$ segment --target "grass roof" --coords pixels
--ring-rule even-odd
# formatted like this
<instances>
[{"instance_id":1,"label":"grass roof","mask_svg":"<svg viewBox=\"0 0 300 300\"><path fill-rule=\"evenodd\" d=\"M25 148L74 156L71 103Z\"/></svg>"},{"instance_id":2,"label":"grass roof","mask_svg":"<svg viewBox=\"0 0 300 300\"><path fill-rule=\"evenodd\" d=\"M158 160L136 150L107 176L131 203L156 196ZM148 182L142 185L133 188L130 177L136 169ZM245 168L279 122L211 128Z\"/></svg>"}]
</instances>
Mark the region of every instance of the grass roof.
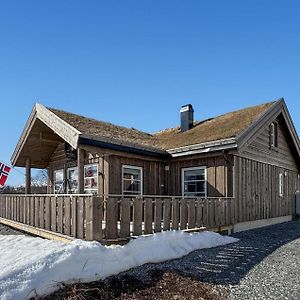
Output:
<instances>
[{"instance_id":1,"label":"grass roof","mask_svg":"<svg viewBox=\"0 0 300 300\"><path fill-rule=\"evenodd\" d=\"M52 108L47 108L59 117L84 134L109 139L116 141L130 143L136 146L145 146L162 150L166 150L175 148L185 146L234 137L249 126L267 110L274 102L267 103L224 114L217 117L202 121L196 121L193 128L185 132L181 132L179 127L164 130L154 134L151 134L131 128L120 126L71 113Z\"/></svg>"}]
</instances>

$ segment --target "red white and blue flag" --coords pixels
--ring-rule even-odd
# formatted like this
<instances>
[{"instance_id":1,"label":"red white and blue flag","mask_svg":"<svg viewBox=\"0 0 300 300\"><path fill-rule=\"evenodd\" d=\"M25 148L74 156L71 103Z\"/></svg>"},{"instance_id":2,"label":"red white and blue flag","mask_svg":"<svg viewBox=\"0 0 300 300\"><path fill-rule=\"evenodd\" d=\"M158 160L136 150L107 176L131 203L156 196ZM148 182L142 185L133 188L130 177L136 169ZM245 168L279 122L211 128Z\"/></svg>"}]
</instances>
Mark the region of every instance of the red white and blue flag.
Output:
<instances>
[{"instance_id":1,"label":"red white and blue flag","mask_svg":"<svg viewBox=\"0 0 300 300\"><path fill-rule=\"evenodd\" d=\"M0 187L3 187L5 184L8 177L9 173L11 169L11 168L7 166L0 162Z\"/></svg>"}]
</instances>

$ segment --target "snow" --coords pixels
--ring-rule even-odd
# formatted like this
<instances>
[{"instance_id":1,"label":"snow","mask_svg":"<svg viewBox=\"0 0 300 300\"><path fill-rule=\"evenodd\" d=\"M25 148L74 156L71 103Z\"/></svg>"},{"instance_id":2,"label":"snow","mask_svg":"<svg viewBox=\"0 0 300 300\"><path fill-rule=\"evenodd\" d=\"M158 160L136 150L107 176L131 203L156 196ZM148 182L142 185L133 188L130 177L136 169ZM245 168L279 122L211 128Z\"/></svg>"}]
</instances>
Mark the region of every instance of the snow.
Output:
<instances>
[{"instance_id":1,"label":"snow","mask_svg":"<svg viewBox=\"0 0 300 300\"><path fill-rule=\"evenodd\" d=\"M179 258L197 249L210 248L239 241L232 237L220 235L214 232L186 233L178 231L168 231L132 240L126 245L104 246L97 242L87 242L80 240L75 240L69 244L26 236L0 236L0 290L1 300L11 300L26 299L51 293L60 288L60 283L88 282L98 280L147 263L156 263L167 260Z\"/></svg>"}]
</instances>

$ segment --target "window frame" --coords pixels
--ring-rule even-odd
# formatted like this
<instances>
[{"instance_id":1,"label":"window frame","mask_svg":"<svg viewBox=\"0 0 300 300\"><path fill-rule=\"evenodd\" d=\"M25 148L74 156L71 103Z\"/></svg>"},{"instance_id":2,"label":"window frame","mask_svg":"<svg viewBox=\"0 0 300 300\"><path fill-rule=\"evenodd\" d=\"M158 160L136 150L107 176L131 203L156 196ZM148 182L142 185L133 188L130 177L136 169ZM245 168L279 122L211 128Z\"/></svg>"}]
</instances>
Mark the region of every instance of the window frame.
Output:
<instances>
[{"instance_id":1,"label":"window frame","mask_svg":"<svg viewBox=\"0 0 300 300\"><path fill-rule=\"evenodd\" d=\"M122 185L122 195L125 196L143 196L144 192L143 194L143 167L138 166L128 165L123 164L122 167L122 179L121 177ZM137 170L139 170L141 175L140 184L140 193L136 193L130 194L124 193L124 170L125 168Z\"/></svg>"},{"instance_id":2,"label":"window frame","mask_svg":"<svg viewBox=\"0 0 300 300\"><path fill-rule=\"evenodd\" d=\"M182 168L181 171L181 181L182 197L194 197L207 198L207 166L193 166L195 167L190 167ZM185 195L184 186L186 181L185 180L185 173L186 171L199 170L204 170L204 175L205 179L203 180L197 180L200 181L204 181L204 196L193 196Z\"/></svg>"},{"instance_id":3,"label":"window frame","mask_svg":"<svg viewBox=\"0 0 300 300\"><path fill-rule=\"evenodd\" d=\"M282 173L279 173L279 195L280 197L284 197L284 179L285 175L284 172L280 172Z\"/></svg>"},{"instance_id":4,"label":"window frame","mask_svg":"<svg viewBox=\"0 0 300 300\"><path fill-rule=\"evenodd\" d=\"M67 168L67 181L68 179L67 186L67 194L77 194L78 192L79 183L78 180L78 168L76 165L75 167L71 167ZM76 170L77 168L77 190L74 192L70 192L69 185L69 171Z\"/></svg>"},{"instance_id":5,"label":"window frame","mask_svg":"<svg viewBox=\"0 0 300 300\"><path fill-rule=\"evenodd\" d=\"M273 148L277 148L278 146L278 123L276 122L272 122L270 125L270 147Z\"/></svg>"},{"instance_id":6,"label":"window frame","mask_svg":"<svg viewBox=\"0 0 300 300\"><path fill-rule=\"evenodd\" d=\"M84 165L84 192L87 193L94 194L98 194L99 186L99 168L97 163L89 163L91 164ZM97 182L97 188L86 188L85 185L85 179L89 179L87 178L96 178ZM90 177L86 177L85 174L85 169L91 166L96 166L97 170L96 172L96 176ZM94 190L97 193L93 193Z\"/></svg>"},{"instance_id":7,"label":"window frame","mask_svg":"<svg viewBox=\"0 0 300 300\"><path fill-rule=\"evenodd\" d=\"M64 192L64 179L65 181L64 174L64 169L55 169L57 170L53 170L53 190L54 194L63 194ZM57 173L60 172L62 173L62 191L63 192L59 193L58 192L56 189L56 173Z\"/></svg>"}]
</instances>

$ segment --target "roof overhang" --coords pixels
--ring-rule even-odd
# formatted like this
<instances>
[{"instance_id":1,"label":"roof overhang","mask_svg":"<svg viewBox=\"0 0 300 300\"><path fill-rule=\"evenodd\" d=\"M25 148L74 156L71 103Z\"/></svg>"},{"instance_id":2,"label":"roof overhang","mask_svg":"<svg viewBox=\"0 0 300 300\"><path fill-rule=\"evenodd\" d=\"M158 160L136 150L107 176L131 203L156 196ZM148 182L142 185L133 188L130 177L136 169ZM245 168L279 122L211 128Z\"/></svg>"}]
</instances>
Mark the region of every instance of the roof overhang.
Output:
<instances>
[{"instance_id":1,"label":"roof overhang","mask_svg":"<svg viewBox=\"0 0 300 300\"><path fill-rule=\"evenodd\" d=\"M68 142L73 148L77 148L79 136L82 133L61 119L41 104L36 103L33 108L11 158L12 165L17 166L24 167L26 156L31 159L32 167L38 168L42 168L46 167L46 161L42 161L49 159L50 152L54 151L58 144L64 141Z\"/></svg>"},{"instance_id":2,"label":"roof overhang","mask_svg":"<svg viewBox=\"0 0 300 300\"><path fill-rule=\"evenodd\" d=\"M59 143L66 142L71 145L76 150L80 144L89 145L120 151L156 157L170 156L167 152L153 147L127 142L117 140L112 138L108 139L103 137L87 135L82 133L59 117L41 104L36 103L30 115L12 156L11 159L13 166L25 167L25 162L27 158L30 158L32 168L46 168L52 155Z\"/></svg>"},{"instance_id":3,"label":"roof overhang","mask_svg":"<svg viewBox=\"0 0 300 300\"><path fill-rule=\"evenodd\" d=\"M252 140L263 128L268 125L281 114L283 117L286 124L293 143L295 149L298 156L298 160L300 164L300 141L290 114L283 98L282 98L277 101L263 114L254 122L247 128L236 137L237 142L239 150L241 150L247 146L248 142Z\"/></svg>"},{"instance_id":4,"label":"roof overhang","mask_svg":"<svg viewBox=\"0 0 300 300\"><path fill-rule=\"evenodd\" d=\"M124 152L132 153L141 155L145 155L154 157L158 157L169 156L169 155L166 151L151 147L147 146L143 146L139 144L129 143L131 142L118 141L120 140L110 138L110 139L102 137L96 136L92 136L84 134L82 134L79 138L79 144L80 144L99 147L106 149L114 150Z\"/></svg>"},{"instance_id":5,"label":"roof overhang","mask_svg":"<svg viewBox=\"0 0 300 300\"><path fill-rule=\"evenodd\" d=\"M186 146L181 147L167 150L168 153L172 155L172 157L177 157L191 155L197 154L204 153L219 151L236 149L237 148L237 144L235 138L228 138L230 139L225 139L213 141L208 142L194 145Z\"/></svg>"}]
</instances>

